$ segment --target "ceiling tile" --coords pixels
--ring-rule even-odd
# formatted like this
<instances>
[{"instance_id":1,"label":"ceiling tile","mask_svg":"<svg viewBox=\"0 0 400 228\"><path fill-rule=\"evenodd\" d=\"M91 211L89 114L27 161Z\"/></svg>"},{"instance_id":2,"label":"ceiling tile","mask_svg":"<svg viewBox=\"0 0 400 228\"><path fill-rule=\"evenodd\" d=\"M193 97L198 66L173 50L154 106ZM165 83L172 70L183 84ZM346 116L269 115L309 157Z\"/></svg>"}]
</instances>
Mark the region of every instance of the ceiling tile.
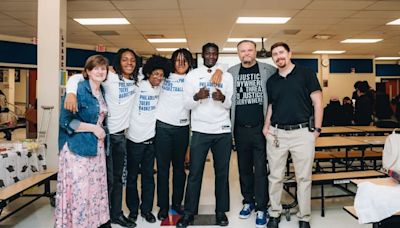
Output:
<instances>
[{"instance_id":1,"label":"ceiling tile","mask_svg":"<svg viewBox=\"0 0 400 228\"><path fill-rule=\"evenodd\" d=\"M398 0L393 0L395 1L382 1L376 2L376 3L372 5L365 9L368 10L390 10L388 11L396 10L400 10L400 5Z\"/></svg>"},{"instance_id":2,"label":"ceiling tile","mask_svg":"<svg viewBox=\"0 0 400 228\"><path fill-rule=\"evenodd\" d=\"M117 10L106 10L92 11L82 10L80 11L68 11L67 15L71 18L118 18L125 17Z\"/></svg>"},{"instance_id":3,"label":"ceiling tile","mask_svg":"<svg viewBox=\"0 0 400 228\"><path fill-rule=\"evenodd\" d=\"M276 10L274 9L280 10L284 10L301 9L305 8L308 4L312 2L312 0L298 0L294 1L290 0L247 0L244 6L243 5L243 9L269 9Z\"/></svg>"},{"instance_id":4,"label":"ceiling tile","mask_svg":"<svg viewBox=\"0 0 400 228\"><path fill-rule=\"evenodd\" d=\"M309 5L308 5L306 9L317 10L321 9L340 10L362 10L376 2L377 1L362 1L346 0L338 1L332 0L328 0L326 1L314 1Z\"/></svg>"},{"instance_id":5,"label":"ceiling tile","mask_svg":"<svg viewBox=\"0 0 400 228\"><path fill-rule=\"evenodd\" d=\"M132 1L112 1L113 4L120 10L132 10L151 9L155 9L159 10L164 9L178 9L178 5L176 0L136 0Z\"/></svg>"},{"instance_id":6,"label":"ceiling tile","mask_svg":"<svg viewBox=\"0 0 400 228\"><path fill-rule=\"evenodd\" d=\"M91 12L92 11L101 11L114 10L115 8L113 4L109 1L95 1L97 2L91 1L67 1L67 7L68 11L88 11L89 8Z\"/></svg>"}]
</instances>

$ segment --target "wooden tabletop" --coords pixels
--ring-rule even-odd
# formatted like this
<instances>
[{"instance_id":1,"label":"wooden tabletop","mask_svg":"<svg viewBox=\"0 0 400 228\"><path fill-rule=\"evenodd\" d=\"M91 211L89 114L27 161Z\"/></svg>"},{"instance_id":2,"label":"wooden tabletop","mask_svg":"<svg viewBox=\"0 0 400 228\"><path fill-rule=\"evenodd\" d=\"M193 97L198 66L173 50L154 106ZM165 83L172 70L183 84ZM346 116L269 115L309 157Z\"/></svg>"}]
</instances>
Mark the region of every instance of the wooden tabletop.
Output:
<instances>
[{"instance_id":1,"label":"wooden tabletop","mask_svg":"<svg viewBox=\"0 0 400 228\"><path fill-rule=\"evenodd\" d=\"M17 182L4 188L0 189L0 200L5 200L15 195L15 194L27 189L52 176L56 174L57 174L57 170L54 170L50 169L33 175L32 176L25 179Z\"/></svg>"},{"instance_id":2,"label":"wooden tabletop","mask_svg":"<svg viewBox=\"0 0 400 228\"><path fill-rule=\"evenodd\" d=\"M371 145L384 145L387 136L349 136L345 138L356 141L358 141L370 144Z\"/></svg>"},{"instance_id":3,"label":"wooden tabletop","mask_svg":"<svg viewBox=\"0 0 400 228\"><path fill-rule=\"evenodd\" d=\"M385 177L387 178L376 178L358 179L352 179L351 182L358 185L359 184L365 182L370 182L378 185L393 186L397 186L400 184L394 180L394 179L390 177ZM346 207L342 208L355 218L358 219L358 217L355 209L354 206L344 206ZM396 215L400 215L400 211L399 213L394 214Z\"/></svg>"},{"instance_id":4,"label":"wooden tabletop","mask_svg":"<svg viewBox=\"0 0 400 228\"><path fill-rule=\"evenodd\" d=\"M325 137L318 137L315 145L316 149L331 148L342 148L360 146L383 146L385 142L387 136L329 136Z\"/></svg>"},{"instance_id":5,"label":"wooden tabletop","mask_svg":"<svg viewBox=\"0 0 400 228\"><path fill-rule=\"evenodd\" d=\"M353 178L373 177L382 177L386 176L386 175L382 173L375 170L367 170L363 171L359 171L341 172L333 173L313 174L312 176L312 180L315 181L323 180L328 179L332 180L349 179L353 180Z\"/></svg>"},{"instance_id":6,"label":"wooden tabletop","mask_svg":"<svg viewBox=\"0 0 400 228\"><path fill-rule=\"evenodd\" d=\"M397 181L390 177L385 177L387 178L376 178L358 179L352 179L351 182L358 185L358 184L366 182L368 182L379 185L390 186L397 186L400 184Z\"/></svg>"},{"instance_id":7,"label":"wooden tabletop","mask_svg":"<svg viewBox=\"0 0 400 228\"><path fill-rule=\"evenodd\" d=\"M363 133L363 131L358 129L353 128L345 126L334 126L332 127L322 127L321 135L322 134L344 134L359 133Z\"/></svg>"},{"instance_id":8,"label":"wooden tabletop","mask_svg":"<svg viewBox=\"0 0 400 228\"><path fill-rule=\"evenodd\" d=\"M355 209L354 206L345 206L342 208L356 219L358 219L358 217Z\"/></svg>"},{"instance_id":9,"label":"wooden tabletop","mask_svg":"<svg viewBox=\"0 0 400 228\"><path fill-rule=\"evenodd\" d=\"M356 129L364 132L375 133L379 133L377 132L384 133L390 133L395 129L393 128L379 128L375 126L347 126L350 128Z\"/></svg>"},{"instance_id":10,"label":"wooden tabletop","mask_svg":"<svg viewBox=\"0 0 400 228\"><path fill-rule=\"evenodd\" d=\"M347 138L349 137L337 136L329 136L327 137L319 137L316 139L316 143L315 145L316 149L321 148L341 148L355 146L364 146L369 145L368 143L358 140L352 140Z\"/></svg>"}]
</instances>

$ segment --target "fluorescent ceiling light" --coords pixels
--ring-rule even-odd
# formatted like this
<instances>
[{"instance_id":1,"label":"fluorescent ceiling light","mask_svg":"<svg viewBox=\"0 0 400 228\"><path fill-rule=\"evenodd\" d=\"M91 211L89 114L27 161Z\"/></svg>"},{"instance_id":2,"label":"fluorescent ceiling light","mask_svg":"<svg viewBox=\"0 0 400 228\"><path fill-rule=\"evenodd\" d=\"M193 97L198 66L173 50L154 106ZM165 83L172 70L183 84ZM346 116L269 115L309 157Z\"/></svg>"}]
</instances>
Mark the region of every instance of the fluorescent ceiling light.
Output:
<instances>
[{"instance_id":1,"label":"fluorescent ceiling light","mask_svg":"<svg viewBox=\"0 0 400 228\"><path fill-rule=\"evenodd\" d=\"M400 60L400 57L376 57L375 60Z\"/></svg>"},{"instance_id":2,"label":"fluorescent ceiling light","mask_svg":"<svg viewBox=\"0 0 400 228\"><path fill-rule=\"evenodd\" d=\"M288 17L238 17L236 23L241 24L284 24L292 18Z\"/></svg>"},{"instance_id":3,"label":"fluorescent ceiling light","mask_svg":"<svg viewBox=\"0 0 400 228\"><path fill-rule=\"evenodd\" d=\"M222 52L237 52L237 48L233 47L226 47L228 48L223 48Z\"/></svg>"},{"instance_id":4,"label":"fluorescent ceiling light","mask_svg":"<svg viewBox=\"0 0 400 228\"><path fill-rule=\"evenodd\" d=\"M151 43L185 43L188 41L184 38L160 38L156 39L146 39Z\"/></svg>"},{"instance_id":5,"label":"fluorescent ceiling light","mask_svg":"<svg viewBox=\"0 0 400 228\"><path fill-rule=\"evenodd\" d=\"M74 20L83 25L117 25L130 24L130 22L124 18L74 18Z\"/></svg>"},{"instance_id":6,"label":"fluorescent ceiling light","mask_svg":"<svg viewBox=\"0 0 400 228\"><path fill-rule=\"evenodd\" d=\"M313 54L342 54L346 52L347 51L341 50L316 50L318 51L314 51Z\"/></svg>"},{"instance_id":7,"label":"fluorescent ceiling light","mask_svg":"<svg viewBox=\"0 0 400 228\"><path fill-rule=\"evenodd\" d=\"M156 48L157 51L162 52L172 52L180 48Z\"/></svg>"},{"instance_id":8,"label":"fluorescent ceiling light","mask_svg":"<svg viewBox=\"0 0 400 228\"><path fill-rule=\"evenodd\" d=\"M346 39L342 41L340 42L342 43L376 43L381 41L384 39Z\"/></svg>"},{"instance_id":9,"label":"fluorescent ceiling light","mask_svg":"<svg viewBox=\"0 0 400 228\"><path fill-rule=\"evenodd\" d=\"M262 42L261 38L229 38L228 37L227 42L235 42L233 43L239 42L243 40L250 40L254 42ZM268 39L264 38L264 42L265 41Z\"/></svg>"},{"instance_id":10,"label":"fluorescent ceiling light","mask_svg":"<svg viewBox=\"0 0 400 228\"><path fill-rule=\"evenodd\" d=\"M400 18L398 19L397 19L386 24L387 25L400 25Z\"/></svg>"}]
</instances>

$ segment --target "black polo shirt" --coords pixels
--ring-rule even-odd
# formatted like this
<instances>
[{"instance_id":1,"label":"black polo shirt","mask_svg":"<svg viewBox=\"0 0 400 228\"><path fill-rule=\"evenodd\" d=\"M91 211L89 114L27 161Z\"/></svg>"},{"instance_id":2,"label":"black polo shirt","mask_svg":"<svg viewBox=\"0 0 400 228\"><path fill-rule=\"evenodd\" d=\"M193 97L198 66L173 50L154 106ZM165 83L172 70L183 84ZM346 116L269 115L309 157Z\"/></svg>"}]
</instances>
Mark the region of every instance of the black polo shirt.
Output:
<instances>
[{"instance_id":1,"label":"black polo shirt","mask_svg":"<svg viewBox=\"0 0 400 228\"><path fill-rule=\"evenodd\" d=\"M303 67L304 66L295 65L294 69L285 77L280 76L278 71L268 79L267 83L268 99L269 104L272 104L272 109L271 124L272 126L276 124L289 125L308 122L309 117L313 114L313 110L312 101L310 95L313 91L321 90L321 88L315 73L311 69Z\"/></svg>"}]
</instances>

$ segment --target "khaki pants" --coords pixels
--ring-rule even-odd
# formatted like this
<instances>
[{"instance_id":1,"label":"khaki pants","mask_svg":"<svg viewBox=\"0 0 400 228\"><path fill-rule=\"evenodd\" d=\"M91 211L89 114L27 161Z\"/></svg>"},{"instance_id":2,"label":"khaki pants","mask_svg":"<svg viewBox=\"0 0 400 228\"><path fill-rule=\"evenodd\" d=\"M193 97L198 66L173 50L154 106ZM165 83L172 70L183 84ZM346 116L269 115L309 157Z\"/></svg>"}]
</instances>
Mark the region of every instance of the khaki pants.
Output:
<instances>
[{"instance_id":1,"label":"khaki pants","mask_svg":"<svg viewBox=\"0 0 400 228\"><path fill-rule=\"evenodd\" d=\"M302 221L309 221L311 213L311 199L312 169L315 151L315 138L313 133L306 128L295 130L283 130L272 127L270 127L268 136L267 137L267 159L269 164L270 172L268 179L269 181L269 192L271 205L270 212L271 217L279 217L282 211L281 199L283 188L283 184L286 165L288 154L290 151L294 166L297 185L297 198L299 207L298 218ZM274 145L274 135L277 135L279 143L279 148Z\"/></svg>"}]
</instances>

